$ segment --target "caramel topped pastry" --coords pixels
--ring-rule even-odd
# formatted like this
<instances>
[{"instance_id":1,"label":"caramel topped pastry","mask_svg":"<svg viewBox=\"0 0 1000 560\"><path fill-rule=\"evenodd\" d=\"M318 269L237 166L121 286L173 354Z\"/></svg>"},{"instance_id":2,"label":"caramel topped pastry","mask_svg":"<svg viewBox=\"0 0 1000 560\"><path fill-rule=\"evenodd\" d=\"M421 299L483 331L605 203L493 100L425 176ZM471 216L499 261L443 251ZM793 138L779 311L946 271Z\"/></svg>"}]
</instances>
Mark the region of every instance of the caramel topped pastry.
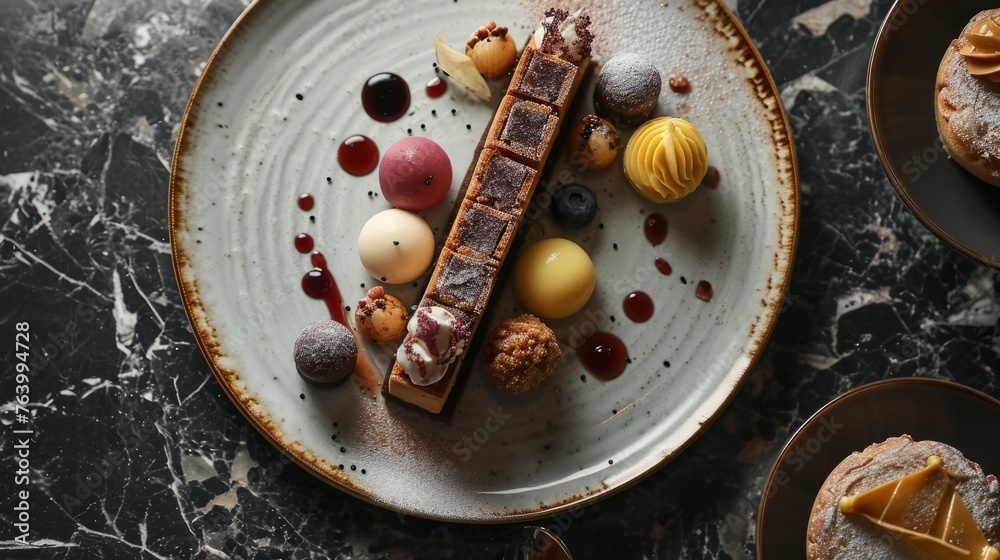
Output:
<instances>
[{"instance_id":1,"label":"caramel topped pastry","mask_svg":"<svg viewBox=\"0 0 1000 560\"><path fill-rule=\"evenodd\" d=\"M966 479L944 468L942 457L931 455L925 468L857 495L841 497L839 507L845 513L862 515L874 523L898 535L923 553L929 560L998 560L1000 551L988 543L956 489L957 483Z\"/></svg>"},{"instance_id":2,"label":"caramel topped pastry","mask_svg":"<svg viewBox=\"0 0 1000 560\"><path fill-rule=\"evenodd\" d=\"M817 493L811 510L806 533L806 560L847 560L880 558L906 560L998 560L996 547L1000 541L1000 481L958 450L946 444L931 440L915 441L908 435L901 435L869 446L844 458L830 473Z\"/></svg>"}]
</instances>

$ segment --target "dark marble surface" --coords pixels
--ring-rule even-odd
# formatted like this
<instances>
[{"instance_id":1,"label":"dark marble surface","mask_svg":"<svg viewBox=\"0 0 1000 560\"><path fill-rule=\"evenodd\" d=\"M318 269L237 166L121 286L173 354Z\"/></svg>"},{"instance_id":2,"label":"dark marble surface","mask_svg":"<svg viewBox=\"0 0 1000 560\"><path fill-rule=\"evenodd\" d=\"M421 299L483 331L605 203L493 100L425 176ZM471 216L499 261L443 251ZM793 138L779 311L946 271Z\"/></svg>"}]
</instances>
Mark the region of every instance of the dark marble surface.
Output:
<instances>
[{"instance_id":1,"label":"dark marble surface","mask_svg":"<svg viewBox=\"0 0 1000 560\"><path fill-rule=\"evenodd\" d=\"M397 515L351 498L294 467L243 420L211 374L188 328L172 274L165 218L169 161L183 108L207 56L244 5L239 0L0 1L0 312L2 364L0 558L489 558L497 555L513 527L450 525ZM874 34L890 4L889 0L840 0L825 3L830 12L811 11L823 1L740 0L738 11L780 85L794 130L801 175L801 228L796 262L786 305L763 358L725 413L683 456L643 481L593 506L538 523L557 528L578 558L755 558L756 513L765 477L782 445L802 421L837 394L875 379L912 375L948 378L1000 397L997 275L958 255L924 229L890 190L872 146L865 116L864 74ZM31 324L29 422L18 424L15 403L16 331L20 322ZM16 543L16 492L30 489L30 549ZM29 483L17 483L16 428L31 428Z\"/></svg>"}]
</instances>

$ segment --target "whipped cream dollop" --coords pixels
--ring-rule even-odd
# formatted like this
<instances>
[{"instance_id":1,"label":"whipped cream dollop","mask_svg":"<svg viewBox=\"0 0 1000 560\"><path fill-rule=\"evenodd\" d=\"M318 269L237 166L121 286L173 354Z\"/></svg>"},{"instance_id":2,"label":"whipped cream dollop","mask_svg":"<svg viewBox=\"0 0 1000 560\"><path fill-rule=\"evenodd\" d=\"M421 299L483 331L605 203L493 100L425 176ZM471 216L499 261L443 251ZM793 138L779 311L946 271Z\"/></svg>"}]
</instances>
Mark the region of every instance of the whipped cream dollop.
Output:
<instances>
[{"instance_id":1,"label":"whipped cream dollop","mask_svg":"<svg viewBox=\"0 0 1000 560\"><path fill-rule=\"evenodd\" d=\"M589 30L590 19L581 8L571 14L561 10L550 9L534 33L533 38L536 47L539 51L558 56L570 62L577 63L590 54L593 35ZM549 38L545 37L548 31Z\"/></svg>"},{"instance_id":2,"label":"whipped cream dollop","mask_svg":"<svg viewBox=\"0 0 1000 560\"><path fill-rule=\"evenodd\" d=\"M960 52L965 58L969 74L977 76L982 76L993 82L1000 82L1000 23L994 18L987 17L978 23L968 32L963 35L968 43L961 48Z\"/></svg>"},{"instance_id":3,"label":"whipped cream dollop","mask_svg":"<svg viewBox=\"0 0 1000 560\"><path fill-rule=\"evenodd\" d=\"M407 374L414 385L423 386L431 385L441 380L445 375L449 367L465 349L469 335L469 329L449 311L440 306L419 307L407 325L407 334L402 345L398 348L396 356L397 362Z\"/></svg>"}]
</instances>

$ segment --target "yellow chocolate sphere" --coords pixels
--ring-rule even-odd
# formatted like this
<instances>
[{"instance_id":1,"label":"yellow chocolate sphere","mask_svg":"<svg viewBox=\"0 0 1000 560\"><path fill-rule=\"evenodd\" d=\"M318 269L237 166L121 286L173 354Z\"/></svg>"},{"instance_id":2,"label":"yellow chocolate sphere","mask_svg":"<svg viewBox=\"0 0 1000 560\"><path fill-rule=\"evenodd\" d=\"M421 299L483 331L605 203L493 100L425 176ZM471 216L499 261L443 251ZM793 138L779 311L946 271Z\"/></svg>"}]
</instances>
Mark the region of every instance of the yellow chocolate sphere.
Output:
<instances>
[{"instance_id":1,"label":"yellow chocolate sphere","mask_svg":"<svg viewBox=\"0 0 1000 560\"><path fill-rule=\"evenodd\" d=\"M595 284L595 273L593 264L588 254L578 245L566 239L552 238L536 242L521 254L515 268L515 290L518 298L527 311L543 318L554 319L564 318L580 310L591 297Z\"/></svg>"},{"instance_id":2,"label":"yellow chocolate sphere","mask_svg":"<svg viewBox=\"0 0 1000 560\"><path fill-rule=\"evenodd\" d=\"M634 132L625 149L624 164L626 176L636 191L651 201L659 203L674 202L688 195L698 187L707 172L708 165L707 148L697 129L689 122L680 118L658 117L645 122Z\"/></svg>"}]
</instances>

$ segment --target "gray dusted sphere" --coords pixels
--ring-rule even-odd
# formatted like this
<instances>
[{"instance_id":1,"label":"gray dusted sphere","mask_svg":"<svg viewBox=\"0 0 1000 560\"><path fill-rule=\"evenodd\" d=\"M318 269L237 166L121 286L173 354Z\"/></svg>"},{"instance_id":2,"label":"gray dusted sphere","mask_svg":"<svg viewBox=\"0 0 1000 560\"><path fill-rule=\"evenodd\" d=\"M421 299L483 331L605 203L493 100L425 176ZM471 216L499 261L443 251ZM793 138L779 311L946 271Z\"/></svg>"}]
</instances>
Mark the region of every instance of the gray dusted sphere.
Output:
<instances>
[{"instance_id":1,"label":"gray dusted sphere","mask_svg":"<svg viewBox=\"0 0 1000 560\"><path fill-rule=\"evenodd\" d=\"M615 124L630 126L638 124L646 120L654 110L657 104L662 82L659 72L644 56L634 53L623 53L612 58L603 65L594 91L594 104L596 113Z\"/></svg>"},{"instance_id":2,"label":"gray dusted sphere","mask_svg":"<svg viewBox=\"0 0 1000 560\"><path fill-rule=\"evenodd\" d=\"M298 373L307 380L322 384L329 384L342 381L352 373L357 360L357 347L351 331L339 322L328 320L322 320L307 325L299 334L294 345L293 356Z\"/></svg>"}]
</instances>

